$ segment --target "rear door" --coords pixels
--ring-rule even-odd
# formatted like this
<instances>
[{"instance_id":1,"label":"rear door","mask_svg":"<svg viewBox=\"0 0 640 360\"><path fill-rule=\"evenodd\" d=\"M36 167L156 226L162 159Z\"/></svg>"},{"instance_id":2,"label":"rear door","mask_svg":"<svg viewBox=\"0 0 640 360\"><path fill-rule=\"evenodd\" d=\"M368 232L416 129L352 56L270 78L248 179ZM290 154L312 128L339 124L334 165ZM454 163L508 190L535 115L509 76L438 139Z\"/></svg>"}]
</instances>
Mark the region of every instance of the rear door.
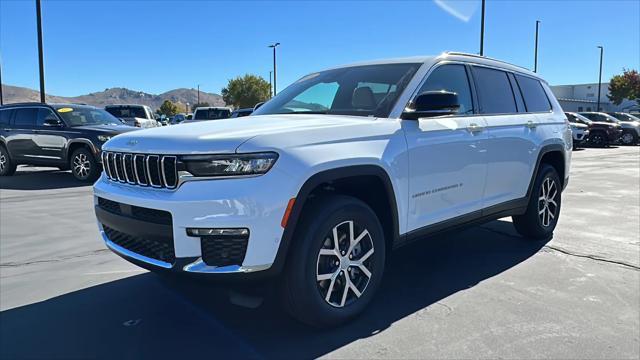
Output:
<instances>
[{"instance_id":1,"label":"rear door","mask_svg":"<svg viewBox=\"0 0 640 360\"><path fill-rule=\"evenodd\" d=\"M539 138L538 129L539 121L536 114L526 112L526 106L523 101L520 90L512 74L500 69L474 65L473 72L481 110L488 127L487 158L487 176L484 197L484 207L486 208L525 196L536 161Z\"/></svg>"},{"instance_id":2,"label":"rear door","mask_svg":"<svg viewBox=\"0 0 640 360\"><path fill-rule=\"evenodd\" d=\"M417 94L427 91L446 91L455 92L458 96L461 106L457 115L426 118L416 120L403 120L402 126L407 140L409 152L409 204L408 231L414 230L481 210L487 165L485 148L487 137L483 117L477 114L467 67L462 64L445 64L436 66L421 86Z\"/></svg>"},{"instance_id":3,"label":"rear door","mask_svg":"<svg viewBox=\"0 0 640 360\"><path fill-rule=\"evenodd\" d=\"M18 108L14 109L13 122L10 135L7 140L7 147L12 156L19 160L26 161L37 159L38 149L34 140L35 135L34 131L38 110L36 107L28 108Z\"/></svg>"}]
</instances>

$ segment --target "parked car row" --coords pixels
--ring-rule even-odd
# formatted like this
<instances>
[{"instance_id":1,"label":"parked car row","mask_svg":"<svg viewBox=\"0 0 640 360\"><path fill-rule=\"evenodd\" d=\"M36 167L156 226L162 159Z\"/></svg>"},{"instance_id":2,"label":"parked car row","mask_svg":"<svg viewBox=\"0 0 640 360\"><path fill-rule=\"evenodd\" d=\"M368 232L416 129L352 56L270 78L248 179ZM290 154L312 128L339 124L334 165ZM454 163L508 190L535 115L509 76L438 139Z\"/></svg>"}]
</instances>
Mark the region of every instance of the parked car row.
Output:
<instances>
[{"instance_id":1,"label":"parked car row","mask_svg":"<svg viewBox=\"0 0 640 360\"><path fill-rule=\"evenodd\" d=\"M640 118L627 113L615 112L606 113L602 112L582 112L578 113L570 112L564 112L571 124L574 143L574 148L587 143L594 146L602 147L617 143L625 145L637 145L640 138Z\"/></svg>"}]
</instances>

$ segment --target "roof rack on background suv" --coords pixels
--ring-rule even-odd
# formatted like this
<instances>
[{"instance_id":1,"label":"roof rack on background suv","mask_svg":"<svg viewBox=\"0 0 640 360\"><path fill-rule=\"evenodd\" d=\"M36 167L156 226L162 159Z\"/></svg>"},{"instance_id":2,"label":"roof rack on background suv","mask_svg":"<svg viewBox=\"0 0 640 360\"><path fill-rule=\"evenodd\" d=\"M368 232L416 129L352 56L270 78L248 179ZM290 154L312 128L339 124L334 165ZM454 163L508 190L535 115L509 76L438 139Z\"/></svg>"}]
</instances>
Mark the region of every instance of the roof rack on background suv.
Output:
<instances>
[{"instance_id":1,"label":"roof rack on background suv","mask_svg":"<svg viewBox=\"0 0 640 360\"><path fill-rule=\"evenodd\" d=\"M522 66L511 63L501 60L475 54L461 52L451 51L446 51L442 53L444 54L442 55L452 55L465 56L490 60L506 64L523 69L528 71L532 71L531 70Z\"/></svg>"}]
</instances>

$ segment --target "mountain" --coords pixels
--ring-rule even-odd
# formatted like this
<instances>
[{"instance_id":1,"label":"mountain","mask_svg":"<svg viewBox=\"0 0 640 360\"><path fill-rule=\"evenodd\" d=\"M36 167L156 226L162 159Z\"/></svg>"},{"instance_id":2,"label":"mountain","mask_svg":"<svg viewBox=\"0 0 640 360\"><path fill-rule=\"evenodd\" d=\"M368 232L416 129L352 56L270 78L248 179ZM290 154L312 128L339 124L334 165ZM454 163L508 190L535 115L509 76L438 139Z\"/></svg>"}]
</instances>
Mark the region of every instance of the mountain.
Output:
<instances>
[{"instance_id":1,"label":"mountain","mask_svg":"<svg viewBox=\"0 0 640 360\"><path fill-rule=\"evenodd\" d=\"M164 100L169 100L178 104L180 111L184 111L186 103L193 104L197 103L198 94L196 89L188 89L184 88L176 89L157 95L147 93L123 88L108 88L103 91L72 97L63 97L46 94L46 101L53 103L84 103L100 107L113 104L135 104L148 105L154 110L160 107ZM3 99L5 104L20 102L40 102L40 97L39 92L28 88L6 85L2 85L3 93ZM200 103L206 102L213 106L224 106L225 104L221 96L217 94L204 92L200 91Z\"/></svg>"}]
</instances>

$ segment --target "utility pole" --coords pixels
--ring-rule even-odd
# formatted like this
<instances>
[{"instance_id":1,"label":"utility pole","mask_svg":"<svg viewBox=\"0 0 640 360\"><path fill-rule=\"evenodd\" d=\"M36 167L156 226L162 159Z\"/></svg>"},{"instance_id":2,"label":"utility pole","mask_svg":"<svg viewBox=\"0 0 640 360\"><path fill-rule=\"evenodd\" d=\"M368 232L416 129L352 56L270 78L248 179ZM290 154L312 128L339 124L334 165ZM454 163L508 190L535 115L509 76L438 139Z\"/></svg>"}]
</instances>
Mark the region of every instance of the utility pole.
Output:
<instances>
[{"instance_id":1,"label":"utility pole","mask_svg":"<svg viewBox=\"0 0 640 360\"><path fill-rule=\"evenodd\" d=\"M273 96L272 79L272 73L274 72L270 71L269 72L269 77L270 93L270 98L274 97Z\"/></svg>"},{"instance_id":2,"label":"utility pole","mask_svg":"<svg viewBox=\"0 0 640 360\"><path fill-rule=\"evenodd\" d=\"M538 20L536 21L535 40L535 45L534 64L534 73L538 72L537 71L538 51L538 41L539 27L540 21Z\"/></svg>"},{"instance_id":3,"label":"utility pole","mask_svg":"<svg viewBox=\"0 0 640 360\"><path fill-rule=\"evenodd\" d=\"M480 43L480 56L484 56L484 38L485 18L485 4L486 0L482 0L481 11L481 22Z\"/></svg>"},{"instance_id":4,"label":"utility pole","mask_svg":"<svg viewBox=\"0 0 640 360\"><path fill-rule=\"evenodd\" d=\"M603 54L603 46L597 46L600 50L600 58L599 75L598 90L597 103L597 107L596 111L600 111L601 91L601 82L602 74Z\"/></svg>"},{"instance_id":5,"label":"utility pole","mask_svg":"<svg viewBox=\"0 0 640 360\"><path fill-rule=\"evenodd\" d=\"M2 63L0 60L0 106L4 105L3 104L3 100L2 83Z\"/></svg>"},{"instance_id":6,"label":"utility pole","mask_svg":"<svg viewBox=\"0 0 640 360\"><path fill-rule=\"evenodd\" d=\"M277 93L276 81L277 77L276 62L276 49L280 44L281 43L277 42L268 46L273 49L273 95L274 97Z\"/></svg>"},{"instance_id":7,"label":"utility pole","mask_svg":"<svg viewBox=\"0 0 640 360\"><path fill-rule=\"evenodd\" d=\"M43 48L42 31L41 0L36 0L37 25L38 45L39 62L40 90L40 99L41 103L45 103L45 90L44 71Z\"/></svg>"},{"instance_id":8,"label":"utility pole","mask_svg":"<svg viewBox=\"0 0 640 360\"><path fill-rule=\"evenodd\" d=\"M198 84L197 87L197 104L200 104L200 84Z\"/></svg>"}]
</instances>

